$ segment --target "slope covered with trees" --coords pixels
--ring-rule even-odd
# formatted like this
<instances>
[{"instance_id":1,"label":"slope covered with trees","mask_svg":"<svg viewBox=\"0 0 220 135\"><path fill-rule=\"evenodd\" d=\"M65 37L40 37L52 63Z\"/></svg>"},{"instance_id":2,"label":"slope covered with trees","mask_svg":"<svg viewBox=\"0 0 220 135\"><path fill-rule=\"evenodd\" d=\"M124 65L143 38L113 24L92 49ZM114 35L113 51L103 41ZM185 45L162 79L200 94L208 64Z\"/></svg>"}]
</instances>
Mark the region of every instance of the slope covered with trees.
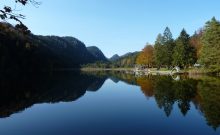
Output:
<instances>
[{"instance_id":1,"label":"slope covered with trees","mask_svg":"<svg viewBox=\"0 0 220 135\"><path fill-rule=\"evenodd\" d=\"M109 61L113 62L119 59L121 57L117 54L113 55L109 60Z\"/></svg>"},{"instance_id":2,"label":"slope covered with trees","mask_svg":"<svg viewBox=\"0 0 220 135\"><path fill-rule=\"evenodd\" d=\"M79 68L81 64L91 63L100 60L99 56L95 56L88 51L84 43L75 38L71 37L46 36L38 36L31 34L25 35L20 33L16 28L9 24L5 23L0 23L0 67L1 71L12 70L45 70L59 68Z\"/></svg>"},{"instance_id":3,"label":"slope covered with trees","mask_svg":"<svg viewBox=\"0 0 220 135\"><path fill-rule=\"evenodd\" d=\"M116 60L111 63L111 67L115 68L119 68L121 67L125 68L134 67L136 62L137 57L139 53L140 52L133 52L131 53L127 53L124 55L120 57Z\"/></svg>"},{"instance_id":4,"label":"slope covered with trees","mask_svg":"<svg viewBox=\"0 0 220 135\"><path fill-rule=\"evenodd\" d=\"M87 50L95 57L97 61L100 61L107 62L108 60L101 50L97 47L95 46L89 46L91 47L87 47Z\"/></svg>"},{"instance_id":5,"label":"slope covered with trees","mask_svg":"<svg viewBox=\"0 0 220 135\"><path fill-rule=\"evenodd\" d=\"M127 53L121 56L115 55L114 55L107 61L97 61L94 63L85 64L81 67L86 68L132 68L136 65L136 61L137 57L140 52L132 52Z\"/></svg>"}]
</instances>

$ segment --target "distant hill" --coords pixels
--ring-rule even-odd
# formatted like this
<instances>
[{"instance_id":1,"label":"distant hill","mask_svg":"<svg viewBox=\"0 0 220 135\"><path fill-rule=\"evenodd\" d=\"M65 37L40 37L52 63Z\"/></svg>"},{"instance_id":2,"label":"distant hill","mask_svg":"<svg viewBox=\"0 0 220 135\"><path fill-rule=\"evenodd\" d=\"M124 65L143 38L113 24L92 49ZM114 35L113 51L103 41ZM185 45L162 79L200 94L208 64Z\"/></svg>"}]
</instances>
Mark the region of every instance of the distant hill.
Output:
<instances>
[{"instance_id":1,"label":"distant hill","mask_svg":"<svg viewBox=\"0 0 220 135\"><path fill-rule=\"evenodd\" d=\"M60 63L56 63L59 64L58 67L78 67L79 65L94 62L98 60L91 54L88 51L84 43L83 43L77 39L72 37L67 37L49 36L35 36L36 39L38 39L38 43L40 46L44 46L44 48L49 50L50 52L56 56L59 62Z\"/></svg>"},{"instance_id":2,"label":"distant hill","mask_svg":"<svg viewBox=\"0 0 220 135\"><path fill-rule=\"evenodd\" d=\"M115 67L134 67L135 65L136 59L139 53L140 52L130 52L128 53L127 53L118 58L117 60L113 61L112 62L112 66Z\"/></svg>"},{"instance_id":3,"label":"distant hill","mask_svg":"<svg viewBox=\"0 0 220 135\"><path fill-rule=\"evenodd\" d=\"M103 60L107 60L102 52L96 47L86 48L85 44L79 40L73 37L68 37L48 36L32 35L34 34L27 35L23 35L19 30L15 29L12 25L5 23L0 23L0 71L7 70L30 70L62 68L79 68L81 64L93 63L97 61Z\"/></svg>"},{"instance_id":4,"label":"distant hill","mask_svg":"<svg viewBox=\"0 0 220 135\"><path fill-rule=\"evenodd\" d=\"M133 55L133 54L137 52L129 52L121 56L121 58Z\"/></svg>"},{"instance_id":5,"label":"distant hill","mask_svg":"<svg viewBox=\"0 0 220 135\"><path fill-rule=\"evenodd\" d=\"M100 61L107 62L108 60L101 50L97 47L95 46L89 46L91 47L87 47L87 50L94 56L97 61Z\"/></svg>"},{"instance_id":6,"label":"distant hill","mask_svg":"<svg viewBox=\"0 0 220 135\"><path fill-rule=\"evenodd\" d=\"M119 59L121 57L117 54L116 54L112 56L109 60L112 62L113 62Z\"/></svg>"}]
</instances>

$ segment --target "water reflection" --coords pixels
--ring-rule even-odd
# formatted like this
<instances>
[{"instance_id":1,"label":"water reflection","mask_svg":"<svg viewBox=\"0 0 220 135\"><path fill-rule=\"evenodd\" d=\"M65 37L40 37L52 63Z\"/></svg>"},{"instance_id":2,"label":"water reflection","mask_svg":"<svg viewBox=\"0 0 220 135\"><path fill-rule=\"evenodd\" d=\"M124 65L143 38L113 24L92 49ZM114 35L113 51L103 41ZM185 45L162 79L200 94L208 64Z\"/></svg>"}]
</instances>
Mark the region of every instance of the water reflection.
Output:
<instances>
[{"instance_id":1,"label":"water reflection","mask_svg":"<svg viewBox=\"0 0 220 135\"><path fill-rule=\"evenodd\" d=\"M46 73L27 74L8 76L1 76L0 81L0 117L8 117L14 113L20 112L26 108L30 107L34 104L41 103L49 103L66 102L73 101L84 95L87 90L93 91L97 91L103 84L107 77L90 76L83 74L83 75L78 72L58 72L56 73Z\"/></svg>"},{"instance_id":2,"label":"water reflection","mask_svg":"<svg viewBox=\"0 0 220 135\"><path fill-rule=\"evenodd\" d=\"M154 75L136 77L131 74L127 74L123 72L115 72L111 71L105 72L106 74L105 76L110 76L110 78L116 78L129 84L134 85L140 86L140 88L147 98L154 97L159 108L164 110L165 115L168 117L171 115L174 104L177 104L179 109L183 116L185 117L193 104L204 116L206 120L208 125L212 127L215 131L220 125L220 78L208 76L152 76ZM103 76L103 72L91 73L97 76Z\"/></svg>"},{"instance_id":3,"label":"water reflection","mask_svg":"<svg viewBox=\"0 0 220 135\"><path fill-rule=\"evenodd\" d=\"M0 82L0 118L8 117L12 114L23 111L24 109L32 106L33 104L44 103L71 102L81 97L88 91L98 91L104 83L106 79L110 79L116 83L122 81L130 85L134 85L139 86L144 95L148 98L154 98L159 108L164 111L164 113L167 117L171 116L175 103L178 107L180 113L185 117L193 105L201 112L206 120L207 124L215 129L219 128L220 122L220 79L218 78L207 76L198 77L192 76L178 76L174 77L168 76L142 76L136 77L131 74L127 74L123 72L109 71L107 72L94 72L90 73L70 72L62 72L42 74L38 73L34 74L22 74L22 78L20 74L11 76L7 75L1 75Z\"/></svg>"},{"instance_id":4,"label":"water reflection","mask_svg":"<svg viewBox=\"0 0 220 135\"><path fill-rule=\"evenodd\" d=\"M146 96L150 97L154 96L159 108L163 109L166 115L170 117L172 110L174 104L177 103L180 111L183 115L184 116L188 114L186 113L190 110L191 106L191 102L194 104L199 111L201 111L206 119L208 125L212 126L215 129L219 127L220 123L220 80L219 78L209 77L203 77L199 79L185 78L180 79L182 80L176 81L171 78L172 77L166 76L150 76L152 77L148 77L138 78L137 84L141 86L141 89Z\"/></svg>"}]
</instances>

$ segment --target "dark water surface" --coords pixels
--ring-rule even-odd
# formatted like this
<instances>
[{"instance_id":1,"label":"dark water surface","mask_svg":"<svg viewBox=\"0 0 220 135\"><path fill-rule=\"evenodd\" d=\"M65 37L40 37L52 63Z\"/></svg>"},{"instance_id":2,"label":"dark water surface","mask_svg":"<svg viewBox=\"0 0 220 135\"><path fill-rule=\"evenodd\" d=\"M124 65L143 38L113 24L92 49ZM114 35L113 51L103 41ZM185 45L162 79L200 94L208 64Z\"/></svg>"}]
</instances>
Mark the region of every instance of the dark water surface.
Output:
<instances>
[{"instance_id":1,"label":"dark water surface","mask_svg":"<svg viewBox=\"0 0 220 135\"><path fill-rule=\"evenodd\" d=\"M0 135L144 135L148 134L153 135L220 135L220 78L205 76L180 76L180 78L176 76L145 76L140 77L122 72L105 72L87 73L65 72L57 72L59 73L29 74L14 74L13 76L3 75L0 78Z\"/></svg>"}]
</instances>

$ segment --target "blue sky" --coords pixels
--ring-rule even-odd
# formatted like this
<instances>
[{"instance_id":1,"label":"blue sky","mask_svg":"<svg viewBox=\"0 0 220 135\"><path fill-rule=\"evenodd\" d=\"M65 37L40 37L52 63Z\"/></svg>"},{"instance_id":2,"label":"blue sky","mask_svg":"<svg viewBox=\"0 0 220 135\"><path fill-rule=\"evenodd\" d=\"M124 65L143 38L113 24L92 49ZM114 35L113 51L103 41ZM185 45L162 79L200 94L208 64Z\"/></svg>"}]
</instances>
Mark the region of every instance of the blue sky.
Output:
<instances>
[{"instance_id":1,"label":"blue sky","mask_svg":"<svg viewBox=\"0 0 220 135\"><path fill-rule=\"evenodd\" d=\"M17 9L23 9L20 12L26 15L27 17L24 22L34 34L47 35L72 36L77 38L82 41L88 46L94 45L99 47L107 57L109 57L116 53L121 55L127 52L139 51L144 47L147 42L154 43L155 40L158 33L163 33L166 26L169 26L175 39L183 28L185 28L189 34L193 34L194 31L204 26L205 22L209 20L214 16L218 19L220 19L220 0L41 0L42 3L38 9L30 5L22 8L17 6ZM9 0L2 0L7 1Z\"/></svg>"}]
</instances>

